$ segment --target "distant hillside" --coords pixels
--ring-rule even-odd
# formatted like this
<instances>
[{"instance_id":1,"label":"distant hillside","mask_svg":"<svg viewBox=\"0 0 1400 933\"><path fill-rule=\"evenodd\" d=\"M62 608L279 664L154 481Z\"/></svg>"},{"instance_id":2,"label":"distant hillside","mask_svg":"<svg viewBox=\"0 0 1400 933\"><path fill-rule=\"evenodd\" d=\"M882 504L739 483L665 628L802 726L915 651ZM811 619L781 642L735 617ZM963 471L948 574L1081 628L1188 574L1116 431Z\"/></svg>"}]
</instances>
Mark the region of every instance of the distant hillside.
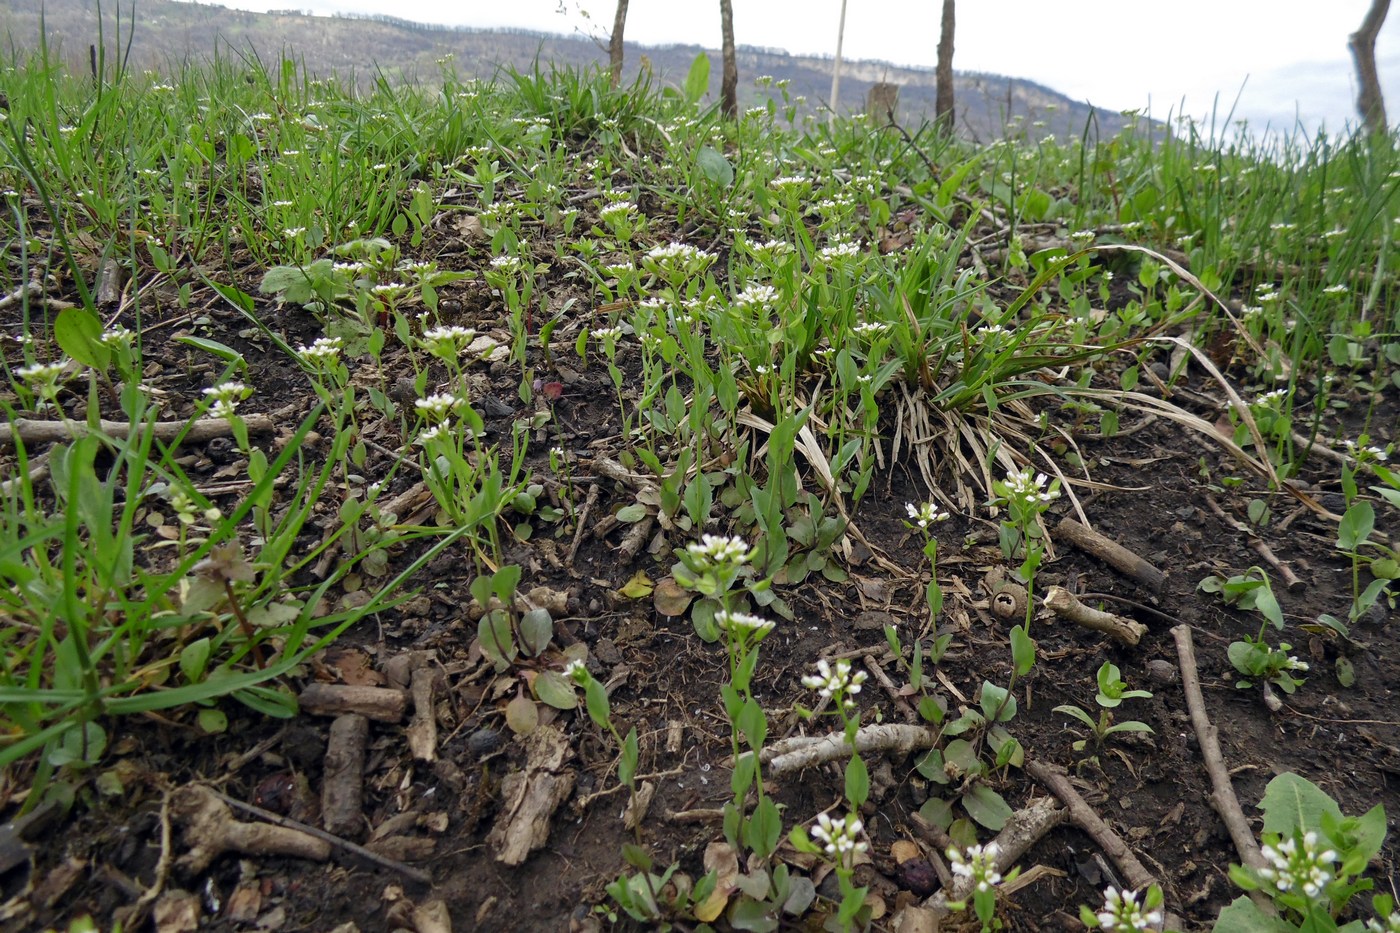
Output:
<instances>
[{"instance_id":1,"label":"distant hillside","mask_svg":"<svg viewBox=\"0 0 1400 933\"><path fill-rule=\"evenodd\" d=\"M525 69L535 60L576 67L607 62L604 48L589 39L548 34L428 26L392 18L317 17L291 11L263 14L168 0L136 0L135 33L130 50L132 67L166 71L182 60L255 53L266 64L285 53L297 58L310 73L367 81L380 74L395 82L432 81L441 73L440 61L450 54L459 75L489 78L505 65ZM1093 114L1099 135L1109 136L1125 123L1118 112L1097 110L1040 85L999 75L958 73L956 87L959 130L966 135L983 140L999 136L1013 115L1036 135L1079 136ZM42 9L50 45L71 68L86 70L88 48L99 40L96 0L9 0L0 11L0 34L14 50L37 49ZM767 93L752 81L761 74L790 81L790 94L804 97L812 111L823 112L831 85L831 59L742 46L738 53L741 107L759 103ZM861 111L871 84L884 81L900 85L899 120L915 127L934 112L934 72L873 61L847 61L843 69L841 111ZM628 70L635 72L644 56L661 81L680 82L701 47L690 45L650 47L627 44ZM130 0L121 9L111 0L103 5L102 29L109 56L117 55L119 17L123 46L133 19ZM715 63L712 92L717 94L719 67Z\"/></svg>"}]
</instances>

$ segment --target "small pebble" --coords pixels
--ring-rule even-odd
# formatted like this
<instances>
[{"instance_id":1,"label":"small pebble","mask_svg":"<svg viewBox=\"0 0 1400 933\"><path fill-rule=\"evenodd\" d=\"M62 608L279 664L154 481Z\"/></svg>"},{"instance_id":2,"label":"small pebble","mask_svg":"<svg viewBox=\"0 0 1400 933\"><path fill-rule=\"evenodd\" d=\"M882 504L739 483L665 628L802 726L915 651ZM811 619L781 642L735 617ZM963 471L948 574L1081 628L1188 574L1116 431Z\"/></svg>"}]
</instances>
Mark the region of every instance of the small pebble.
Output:
<instances>
[{"instance_id":1,"label":"small pebble","mask_svg":"<svg viewBox=\"0 0 1400 933\"><path fill-rule=\"evenodd\" d=\"M896 869L896 879L899 886L921 897L929 896L938 886L938 877L930 862L922 858L913 858L899 864Z\"/></svg>"},{"instance_id":2,"label":"small pebble","mask_svg":"<svg viewBox=\"0 0 1400 933\"><path fill-rule=\"evenodd\" d=\"M1178 679L1178 670L1176 666L1162 659L1154 659L1147 662L1146 669L1148 680L1155 686L1165 686L1175 683Z\"/></svg>"},{"instance_id":3,"label":"small pebble","mask_svg":"<svg viewBox=\"0 0 1400 933\"><path fill-rule=\"evenodd\" d=\"M470 754L479 759L485 757L498 749L503 742L501 734L495 730L486 726L471 733L467 739L467 748Z\"/></svg>"}]
</instances>

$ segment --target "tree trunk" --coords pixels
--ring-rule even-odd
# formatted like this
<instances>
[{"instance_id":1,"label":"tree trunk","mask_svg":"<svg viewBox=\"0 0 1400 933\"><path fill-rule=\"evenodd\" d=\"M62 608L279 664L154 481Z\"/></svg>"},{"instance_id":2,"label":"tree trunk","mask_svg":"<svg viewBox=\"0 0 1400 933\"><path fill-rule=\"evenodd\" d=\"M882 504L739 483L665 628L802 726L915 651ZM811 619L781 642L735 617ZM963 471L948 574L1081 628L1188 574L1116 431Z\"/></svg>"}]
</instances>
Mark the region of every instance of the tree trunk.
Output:
<instances>
[{"instance_id":1,"label":"tree trunk","mask_svg":"<svg viewBox=\"0 0 1400 933\"><path fill-rule=\"evenodd\" d=\"M942 0L941 34L937 49L936 74L936 100L935 104L936 122L949 132L953 132L955 119L953 62L955 22L955 0Z\"/></svg>"},{"instance_id":2,"label":"tree trunk","mask_svg":"<svg viewBox=\"0 0 1400 933\"><path fill-rule=\"evenodd\" d=\"M618 0L615 15L614 23L609 43L610 77L610 87L616 90L620 85L624 60L624 32L629 0Z\"/></svg>"},{"instance_id":3,"label":"tree trunk","mask_svg":"<svg viewBox=\"0 0 1400 933\"><path fill-rule=\"evenodd\" d=\"M732 0L720 0L722 36L722 57L721 112L727 119L737 119L737 70L732 15Z\"/></svg>"},{"instance_id":4,"label":"tree trunk","mask_svg":"<svg viewBox=\"0 0 1400 933\"><path fill-rule=\"evenodd\" d=\"M1388 132L1388 122L1375 59L1375 47L1378 34L1387 15L1391 0L1373 0L1371 5L1358 31L1351 35L1348 43L1355 63L1359 85L1359 91L1357 104L1360 115L1368 131L1373 134Z\"/></svg>"},{"instance_id":5,"label":"tree trunk","mask_svg":"<svg viewBox=\"0 0 1400 933\"><path fill-rule=\"evenodd\" d=\"M838 31L838 36L833 67L832 85L830 95L830 110L829 125L834 127L837 118L840 82L842 67L842 52L847 4L846 0L842 0L841 4Z\"/></svg>"}]
</instances>

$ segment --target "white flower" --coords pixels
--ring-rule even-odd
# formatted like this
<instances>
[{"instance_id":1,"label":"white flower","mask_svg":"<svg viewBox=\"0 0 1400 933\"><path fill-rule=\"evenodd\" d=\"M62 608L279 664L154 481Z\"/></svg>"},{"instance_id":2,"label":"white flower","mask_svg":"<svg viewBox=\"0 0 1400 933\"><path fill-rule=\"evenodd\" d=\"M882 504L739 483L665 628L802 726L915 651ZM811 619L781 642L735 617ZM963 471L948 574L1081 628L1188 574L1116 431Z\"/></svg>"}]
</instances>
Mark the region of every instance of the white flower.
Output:
<instances>
[{"instance_id":1,"label":"white flower","mask_svg":"<svg viewBox=\"0 0 1400 933\"><path fill-rule=\"evenodd\" d=\"M1006 480L1009 496L1020 500L1028 504L1047 504L1057 498L1059 494L1058 490L1046 491L1047 476L1043 473L1036 473L1033 478L1030 469L1013 470L1008 473Z\"/></svg>"},{"instance_id":2,"label":"white flower","mask_svg":"<svg viewBox=\"0 0 1400 933\"><path fill-rule=\"evenodd\" d=\"M853 696L859 693L862 685L868 678L867 671L852 671L852 661L843 658L837 660L834 666L826 659L819 659L816 665L817 674L803 676L801 683L809 689L817 690L823 698L841 697L843 705L849 710L855 706Z\"/></svg>"},{"instance_id":3,"label":"white flower","mask_svg":"<svg viewBox=\"0 0 1400 933\"><path fill-rule=\"evenodd\" d=\"M1002 876L995 866L1000 849L996 841L985 845L973 845L964 852L953 846L948 849L947 855L953 874L973 880L975 889L980 892L985 892L1002 880Z\"/></svg>"},{"instance_id":4,"label":"white flower","mask_svg":"<svg viewBox=\"0 0 1400 933\"><path fill-rule=\"evenodd\" d=\"M1108 933L1134 933L1159 925L1162 921L1162 913L1156 910L1144 912L1142 905L1138 903L1136 891L1130 890L1120 890L1111 886L1105 890L1104 904L1096 916L1102 929Z\"/></svg>"},{"instance_id":5,"label":"white flower","mask_svg":"<svg viewBox=\"0 0 1400 933\"><path fill-rule=\"evenodd\" d=\"M415 400L415 408L421 416L428 420L438 422L442 421L461 404L461 399L451 394L440 393L431 395L425 398Z\"/></svg>"},{"instance_id":6,"label":"white flower","mask_svg":"<svg viewBox=\"0 0 1400 933\"><path fill-rule=\"evenodd\" d=\"M811 187L811 180L801 176L790 175L777 177L769 183L769 187L780 194L789 195L797 195L803 193Z\"/></svg>"},{"instance_id":7,"label":"white flower","mask_svg":"<svg viewBox=\"0 0 1400 933\"><path fill-rule=\"evenodd\" d=\"M609 204L599 210L599 216L607 221L628 219L638 211L635 204L629 201L620 201Z\"/></svg>"},{"instance_id":8,"label":"white flower","mask_svg":"<svg viewBox=\"0 0 1400 933\"><path fill-rule=\"evenodd\" d=\"M856 838L863 828L863 823L854 811L840 821L833 820L827 813L818 814L816 825L812 827L811 836L821 843L826 854L833 856L843 865L848 865L852 856L867 849L867 844Z\"/></svg>"},{"instance_id":9,"label":"white flower","mask_svg":"<svg viewBox=\"0 0 1400 933\"><path fill-rule=\"evenodd\" d=\"M859 255L860 249L857 243L849 241L836 241L818 251L817 258L820 262L829 263L840 260L854 258Z\"/></svg>"},{"instance_id":10,"label":"white flower","mask_svg":"<svg viewBox=\"0 0 1400 933\"><path fill-rule=\"evenodd\" d=\"M1319 851L1318 834L1310 830L1301 836L1283 840L1274 845L1264 845L1260 850L1268 865L1255 870L1260 879L1280 894L1297 889L1310 899L1320 898L1326 886L1334 877L1333 864L1339 858L1334 850L1328 849Z\"/></svg>"},{"instance_id":11,"label":"white flower","mask_svg":"<svg viewBox=\"0 0 1400 933\"><path fill-rule=\"evenodd\" d=\"M947 520L951 516L947 513L938 511L935 505L931 500L920 504L906 503L906 508L909 518L917 524L921 529L925 529L931 524Z\"/></svg>"},{"instance_id":12,"label":"white flower","mask_svg":"<svg viewBox=\"0 0 1400 933\"><path fill-rule=\"evenodd\" d=\"M715 614L715 621L720 629L741 640L760 640L774 629L776 623L751 614L721 610Z\"/></svg>"},{"instance_id":13,"label":"white flower","mask_svg":"<svg viewBox=\"0 0 1400 933\"><path fill-rule=\"evenodd\" d=\"M338 337L322 337L317 339L309 346L304 345L298 348L296 353L302 360L319 368L329 365L339 359L343 345L342 339Z\"/></svg>"},{"instance_id":14,"label":"white flower","mask_svg":"<svg viewBox=\"0 0 1400 933\"><path fill-rule=\"evenodd\" d=\"M622 330L621 326L600 327L590 331L591 335L594 339L606 341L615 341L621 336Z\"/></svg>"},{"instance_id":15,"label":"white flower","mask_svg":"<svg viewBox=\"0 0 1400 933\"><path fill-rule=\"evenodd\" d=\"M742 538L704 534L700 542L693 542L687 546L687 552L700 566L725 565L738 565L748 562L752 557L749 547Z\"/></svg>"},{"instance_id":16,"label":"white flower","mask_svg":"<svg viewBox=\"0 0 1400 933\"><path fill-rule=\"evenodd\" d=\"M581 685L585 684L588 680L590 676L585 663L582 659L573 659L567 663L562 673L565 678L571 680L576 684Z\"/></svg>"}]
</instances>

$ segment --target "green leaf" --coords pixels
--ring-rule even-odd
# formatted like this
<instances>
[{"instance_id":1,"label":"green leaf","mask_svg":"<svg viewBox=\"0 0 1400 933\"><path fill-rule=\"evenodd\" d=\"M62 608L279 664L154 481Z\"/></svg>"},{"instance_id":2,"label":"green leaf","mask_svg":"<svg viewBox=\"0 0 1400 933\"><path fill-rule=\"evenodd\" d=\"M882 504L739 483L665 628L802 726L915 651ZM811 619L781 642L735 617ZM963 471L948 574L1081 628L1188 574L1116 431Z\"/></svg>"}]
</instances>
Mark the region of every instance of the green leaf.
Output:
<instances>
[{"instance_id":1,"label":"green leaf","mask_svg":"<svg viewBox=\"0 0 1400 933\"><path fill-rule=\"evenodd\" d=\"M232 691L231 695L237 700L255 711L270 718L289 719L297 714L296 698L285 689L256 685Z\"/></svg>"},{"instance_id":2,"label":"green leaf","mask_svg":"<svg viewBox=\"0 0 1400 933\"><path fill-rule=\"evenodd\" d=\"M197 714L197 720L199 727L204 733L213 735L226 733L228 726L228 720L226 714L217 709L200 709Z\"/></svg>"},{"instance_id":3,"label":"green leaf","mask_svg":"<svg viewBox=\"0 0 1400 933\"><path fill-rule=\"evenodd\" d=\"M209 637L203 637L187 644L181 650L179 656L179 666L186 679L193 683L201 680L207 668L207 665L212 649Z\"/></svg>"},{"instance_id":4,"label":"green leaf","mask_svg":"<svg viewBox=\"0 0 1400 933\"><path fill-rule=\"evenodd\" d=\"M180 335L173 338L179 343L202 350L218 357L240 369L246 369L246 360L240 352L216 340L190 335Z\"/></svg>"},{"instance_id":5,"label":"green leaf","mask_svg":"<svg viewBox=\"0 0 1400 933\"><path fill-rule=\"evenodd\" d=\"M999 794L991 788L983 784L975 784L962 798L963 805L971 817L983 826L995 832L1001 830L1014 811Z\"/></svg>"},{"instance_id":6,"label":"green leaf","mask_svg":"<svg viewBox=\"0 0 1400 933\"><path fill-rule=\"evenodd\" d=\"M624 784L631 784L636 774L639 761L638 731L633 726L629 731L623 743L618 766L618 778Z\"/></svg>"},{"instance_id":7,"label":"green leaf","mask_svg":"<svg viewBox=\"0 0 1400 933\"><path fill-rule=\"evenodd\" d=\"M620 508L615 516L619 522L628 523L634 523L640 521L646 517L647 513L647 507L638 503L634 503Z\"/></svg>"},{"instance_id":8,"label":"green leaf","mask_svg":"<svg viewBox=\"0 0 1400 933\"><path fill-rule=\"evenodd\" d=\"M101 343L102 325L99 316L84 308L70 307L60 312L53 325L53 337L63 352L76 361L96 371L105 371L111 363L111 350Z\"/></svg>"},{"instance_id":9,"label":"green leaf","mask_svg":"<svg viewBox=\"0 0 1400 933\"><path fill-rule=\"evenodd\" d=\"M1364 500L1353 503L1346 511L1339 523L1337 545L1338 549L1347 552L1354 552L1367 540L1374 529L1375 521L1375 513L1372 505Z\"/></svg>"},{"instance_id":10,"label":"green leaf","mask_svg":"<svg viewBox=\"0 0 1400 933\"><path fill-rule=\"evenodd\" d=\"M950 802L938 797L929 797L921 807L919 813L920 817L931 824L937 826L946 832L953 822L953 815L952 806Z\"/></svg>"},{"instance_id":11,"label":"green leaf","mask_svg":"<svg viewBox=\"0 0 1400 933\"><path fill-rule=\"evenodd\" d=\"M696 56L691 65L683 86L686 102L692 105L698 103L704 96L708 89L711 66L710 60L707 54L701 52Z\"/></svg>"},{"instance_id":12,"label":"green leaf","mask_svg":"<svg viewBox=\"0 0 1400 933\"><path fill-rule=\"evenodd\" d=\"M1034 667L1036 655L1036 643L1026 632L1023 625L1018 624L1010 630L1010 639L1013 661L1018 676L1024 676Z\"/></svg>"},{"instance_id":13,"label":"green leaf","mask_svg":"<svg viewBox=\"0 0 1400 933\"><path fill-rule=\"evenodd\" d=\"M478 623L478 639L482 653L489 659L498 670L506 669L518 654L509 619L503 611L492 611L486 613Z\"/></svg>"},{"instance_id":14,"label":"green leaf","mask_svg":"<svg viewBox=\"0 0 1400 933\"><path fill-rule=\"evenodd\" d=\"M735 174L732 166L722 153L709 146L703 146L696 154L696 164L701 174L711 182L721 187L727 188L733 184Z\"/></svg>"},{"instance_id":15,"label":"green leaf","mask_svg":"<svg viewBox=\"0 0 1400 933\"><path fill-rule=\"evenodd\" d=\"M602 683L591 678L585 683L585 696L586 708L591 720L600 728L607 730L610 726L610 705L607 693Z\"/></svg>"},{"instance_id":16,"label":"green leaf","mask_svg":"<svg viewBox=\"0 0 1400 933\"><path fill-rule=\"evenodd\" d=\"M1015 696L1009 696L1007 690L988 681L984 681L980 697L980 706L987 719L1002 722L1009 722L1014 718L1018 710L1018 704Z\"/></svg>"},{"instance_id":17,"label":"green leaf","mask_svg":"<svg viewBox=\"0 0 1400 933\"><path fill-rule=\"evenodd\" d=\"M1320 831L1322 827L1322 816L1325 812L1340 821L1342 814L1337 804L1327 793L1307 779L1291 772L1284 772L1269 782L1258 807L1265 812L1263 833L1276 833L1286 838L1291 837L1295 831Z\"/></svg>"},{"instance_id":18,"label":"green leaf","mask_svg":"<svg viewBox=\"0 0 1400 933\"><path fill-rule=\"evenodd\" d=\"M857 754L853 754L847 766L845 773L845 792L847 800L857 807L863 805L868 798L870 786L868 771L863 759Z\"/></svg>"},{"instance_id":19,"label":"green leaf","mask_svg":"<svg viewBox=\"0 0 1400 933\"><path fill-rule=\"evenodd\" d=\"M519 627L521 646L527 655L537 657L545 651L553 636L553 622L549 612L543 608L536 608L528 611L522 616Z\"/></svg>"},{"instance_id":20,"label":"green leaf","mask_svg":"<svg viewBox=\"0 0 1400 933\"><path fill-rule=\"evenodd\" d=\"M1220 911L1211 933L1269 933L1275 931L1291 930L1295 928L1275 918L1265 915L1248 897L1241 895Z\"/></svg>"},{"instance_id":21,"label":"green leaf","mask_svg":"<svg viewBox=\"0 0 1400 933\"><path fill-rule=\"evenodd\" d=\"M553 708L564 710L570 710L577 707L577 694L572 682L556 671L547 670L542 672L533 680L532 689L537 698Z\"/></svg>"}]
</instances>

